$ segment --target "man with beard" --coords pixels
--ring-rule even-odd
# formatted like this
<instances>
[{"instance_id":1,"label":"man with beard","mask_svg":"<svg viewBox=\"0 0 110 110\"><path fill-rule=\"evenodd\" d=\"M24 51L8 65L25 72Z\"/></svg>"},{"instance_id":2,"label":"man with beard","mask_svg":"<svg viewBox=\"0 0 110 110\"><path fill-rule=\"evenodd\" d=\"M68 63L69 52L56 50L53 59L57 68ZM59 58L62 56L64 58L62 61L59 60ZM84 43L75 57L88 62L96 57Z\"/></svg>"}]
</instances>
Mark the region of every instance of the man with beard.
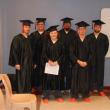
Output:
<instances>
[{"instance_id":1,"label":"man with beard","mask_svg":"<svg viewBox=\"0 0 110 110\"><path fill-rule=\"evenodd\" d=\"M78 99L82 99L86 102L90 102L92 100L89 97L89 74L90 76L88 69L89 71L89 66L91 63L93 54L92 56L92 52L93 53L90 47L89 41L87 37L86 36L87 31L87 27L90 25L84 21L82 21L77 23L76 23L78 35L79 35L75 43L73 43L70 47L70 58L72 62L72 76L71 93L71 98L69 100L70 102L74 102Z\"/></svg>"},{"instance_id":2,"label":"man with beard","mask_svg":"<svg viewBox=\"0 0 110 110\"><path fill-rule=\"evenodd\" d=\"M41 92L41 77L42 69L41 60L42 48L46 38L45 35L46 37L45 24L46 18L36 18L36 22L35 26L36 30L35 32L31 33L30 38L30 40L32 51L33 56L34 68L32 75L32 86L34 91L36 91L36 89L38 93Z\"/></svg>"},{"instance_id":3,"label":"man with beard","mask_svg":"<svg viewBox=\"0 0 110 110\"><path fill-rule=\"evenodd\" d=\"M102 33L101 32L102 24L106 24L103 21L99 20L93 20L93 30L94 32L89 35L88 36L88 37L90 41L91 46L94 52L94 57L93 61L94 61L93 65L91 65L90 72L92 72L91 75L90 80L91 78L90 85L91 91L98 91L99 95L104 96L105 96L104 91L103 93L104 81L104 67L105 57L107 53L109 45L109 43L107 35L106 35Z\"/></svg>"},{"instance_id":4,"label":"man with beard","mask_svg":"<svg viewBox=\"0 0 110 110\"><path fill-rule=\"evenodd\" d=\"M77 32L71 28L71 21L74 19L67 17L60 20L63 21L63 29L60 30L60 38L64 46L65 50L65 62L63 68L63 74L62 78L61 85L62 90L70 90L71 82L71 63L69 59L69 47L72 42L74 42L75 37L76 39L77 33Z\"/></svg>"},{"instance_id":5,"label":"man with beard","mask_svg":"<svg viewBox=\"0 0 110 110\"><path fill-rule=\"evenodd\" d=\"M34 23L33 22L29 20L20 20L20 21L22 24L22 32L13 38L10 49L9 64L11 66L15 67L16 69L16 82L17 90L15 90L19 93L30 93L31 91L31 80L32 64L32 53L30 44L29 39L30 25Z\"/></svg>"}]
</instances>

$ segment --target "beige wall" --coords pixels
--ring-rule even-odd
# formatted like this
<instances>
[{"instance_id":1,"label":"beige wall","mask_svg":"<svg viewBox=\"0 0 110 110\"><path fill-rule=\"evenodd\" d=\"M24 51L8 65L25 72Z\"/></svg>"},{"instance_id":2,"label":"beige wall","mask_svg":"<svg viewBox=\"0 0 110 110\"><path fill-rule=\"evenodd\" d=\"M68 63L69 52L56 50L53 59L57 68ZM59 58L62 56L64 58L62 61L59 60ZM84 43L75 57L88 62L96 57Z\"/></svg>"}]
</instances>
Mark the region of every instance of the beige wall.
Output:
<instances>
[{"instance_id":1,"label":"beige wall","mask_svg":"<svg viewBox=\"0 0 110 110\"><path fill-rule=\"evenodd\" d=\"M2 72L3 59L2 61L3 57L3 55L1 54L3 54L2 41L2 21L1 14L2 14L0 10L0 72Z\"/></svg>"}]
</instances>

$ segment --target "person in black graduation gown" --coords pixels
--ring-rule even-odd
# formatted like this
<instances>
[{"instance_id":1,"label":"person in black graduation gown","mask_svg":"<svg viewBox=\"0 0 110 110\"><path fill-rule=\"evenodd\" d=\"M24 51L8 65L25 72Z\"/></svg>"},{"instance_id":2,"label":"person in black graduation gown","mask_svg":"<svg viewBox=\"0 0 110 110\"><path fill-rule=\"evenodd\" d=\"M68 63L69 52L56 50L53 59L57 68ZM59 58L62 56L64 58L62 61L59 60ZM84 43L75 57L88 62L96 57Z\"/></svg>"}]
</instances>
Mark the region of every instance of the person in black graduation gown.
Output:
<instances>
[{"instance_id":1,"label":"person in black graduation gown","mask_svg":"<svg viewBox=\"0 0 110 110\"><path fill-rule=\"evenodd\" d=\"M103 93L104 81L104 67L105 57L107 53L109 45L109 41L107 35L106 35L102 33L101 32L102 24L106 24L103 21L99 20L93 20L93 30L94 32L89 35L88 36L88 37L90 41L91 46L94 52L94 62L90 69L90 72L92 72L91 75L90 79L91 77L90 85L91 91L97 92L97 89L99 94L99 95L104 96L105 96L104 91Z\"/></svg>"},{"instance_id":2,"label":"person in black graduation gown","mask_svg":"<svg viewBox=\"0 0 110 110\"><path fill-rule=\"evenodd\" d=\"M28 35L29 37L30 28L30 24L34 23L33 22L29 20L20 20L20 21L22 24L22 32L14 37L11 44L10 50L9 61L9 65L15 67L16 69L16 82L17 90L15 90L19 93L30 93L31 91L31 80L32 64L32 53L29 40Z\"/></svg>"},{"instance_id":3,"label":"person in black graduation gown","mask_svg":"<svg viewBox=\"0 0 110 110\"><path fill-rule=\"evenodd\" d=\"M65 60L63 70L64 70L63 74L64 72L64 76L62 78L62 85L61 83L62 87L62 90L70 90L71 82L71 63L69 59L69 47L72 42L73 42L76 37L77 36L78 36L76 31L71 28L71 21L74 19L67 17L60 20L63 21L63 28L59 31L60 33L60 39L63 43L65 47Z\"/></svg>"},{"instance_id":4,"label":"person in black graduation gown","mask_svg":"<svg viewBox=\"0 0 110 110\"><path fill-rule=\"evenodd\" d=\"M31 33L30 37L30 41L32 50L33 56L34 67L32 75L32 83L33 91L36 91L37 89L38 94L41 93L41 74L42 72L41 59L42 48L46 38L45 24L46 18L36 18L36 28L37 30L35 32Z\"/></svg>"},{"instance_id":5,"label":"person in black graduation gown","mask_svg":"<svg viewBox=\"0 0 110 110\"><path fill-rule=\"evenodd\" d=\"M69 100L70 102L74 102L78 99L80 98L85 100L84 101L90 102L91 100L87 97L89 97L89 66L91 62L92 58L92 53L91 49L89 45L89 41L86 36L87 26L88 26L90 25L83 21L76 23L77 27L77 31L79 36L78 36L76 40L70 47L70 57L72 64L72 76L71 93L71 98Z\"/></svg>"},{"instance_id":6,"label":"person in black graduation gown","mask_svg":"<svg viewBox=\"0 0 110 110\"><path fill-rule=\"evenodd\" d=\"M43 82L44 98L44 103L48 103L49 96L52 92L52 90L56 93L54 94L58 102L63 102L63 99L61 95L60 88L60 82L62 71L62 67L64 55L64 49L63 45L59 39L59 37L60 37L58 32L57 29L58 25L54 25L56 26L52 26L47 30L49 33L47 42L45 43L43 47L42 60L42 64L44 65L44 69L45 71L45 66L46 62L47 63L51 66L54 66L59 65L59 71L58 75L52 74L46 74L44 71L43 78Z\"/></svg>"}]
</instances>

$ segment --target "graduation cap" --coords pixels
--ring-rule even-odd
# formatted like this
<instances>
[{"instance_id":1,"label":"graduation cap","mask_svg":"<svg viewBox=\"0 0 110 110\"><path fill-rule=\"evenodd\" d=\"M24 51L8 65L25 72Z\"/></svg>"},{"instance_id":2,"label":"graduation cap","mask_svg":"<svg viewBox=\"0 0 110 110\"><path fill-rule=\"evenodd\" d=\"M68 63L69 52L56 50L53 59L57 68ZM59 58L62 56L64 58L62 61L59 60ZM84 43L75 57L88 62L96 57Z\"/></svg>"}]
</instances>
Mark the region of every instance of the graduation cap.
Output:
<instances>
[{"instance_id":1,"label":"graduation cap","mask_svg":"<svg viewBox=\"0 0 110 110\"><path fill-rule=\"evenodd\" d=\"M45 24L46 18L36 18L37 23L42 22L44 22Z\"/></svg>"},{"instance_id":2,"label":"graduation cap","mask_svg":"<svg viewBox=\"0 0 110 110\"><path fill-rule=\"evenodd\" d=\"M20 22L24 25L29 26L34 23L30 20L20 20Z\"/></svg>"},{"instance_id":3,"label":"graduation cap","mask_svg":"<svg viewBox=\"0 0 110 110\"><path fill-rule=\"evenodd\" d=\"M93 20L92 22L97 25L100 25L105 24L103 21L99 20Z\"/></svg>"},{"instance_id":4,"label":"graduation cap","mask_svg":"<svg viewBox=\"0 0 110 110\"><path fill-rule=\"evenodd\" d=\"M72 19L73 21L74 19L67 17L60 20L64 22L62 23L71 23Z\"/></svg>"},{"instance_id":5,"label":"graduation cap","mask_svg":"<svg viewBox=\"0 0 110 110\"><path fill-rule=\"evenodd\" d=\"M83 21L77 23L74 25L77 25L79 27L85 27L90 26L87 22Z\"/></svg>"},{"instance_id":6,"label":"graduation cap","mask_svg":"<svg viewBox=\"0 0 110 110\"><path fill-rule=\"evenodd\" d=\"M54 25L50 27L47 29L48 32L57 31L57 27L60 25Z\"/></svg>"}]
</instances>

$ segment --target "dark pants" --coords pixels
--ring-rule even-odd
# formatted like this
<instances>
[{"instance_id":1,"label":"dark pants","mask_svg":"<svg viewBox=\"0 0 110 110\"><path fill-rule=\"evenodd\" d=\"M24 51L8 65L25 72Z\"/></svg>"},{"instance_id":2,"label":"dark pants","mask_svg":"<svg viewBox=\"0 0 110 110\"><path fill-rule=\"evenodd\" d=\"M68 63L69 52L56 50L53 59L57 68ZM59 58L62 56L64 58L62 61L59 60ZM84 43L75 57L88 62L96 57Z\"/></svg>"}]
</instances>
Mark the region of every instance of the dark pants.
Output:
<instances>
[{"instance_id":1,"label":"dark pants","mask_svg":"<svg viewBox=\"0 0 110 110\"><path fill-rule=\"evenodd\" d=\"M61 98L62 96L61 91L57 90L45 90L43 94L44 96L44 100L45 98L49 99L49 96L52 95L56 98Z\"/></svg>"}]
</instances>

